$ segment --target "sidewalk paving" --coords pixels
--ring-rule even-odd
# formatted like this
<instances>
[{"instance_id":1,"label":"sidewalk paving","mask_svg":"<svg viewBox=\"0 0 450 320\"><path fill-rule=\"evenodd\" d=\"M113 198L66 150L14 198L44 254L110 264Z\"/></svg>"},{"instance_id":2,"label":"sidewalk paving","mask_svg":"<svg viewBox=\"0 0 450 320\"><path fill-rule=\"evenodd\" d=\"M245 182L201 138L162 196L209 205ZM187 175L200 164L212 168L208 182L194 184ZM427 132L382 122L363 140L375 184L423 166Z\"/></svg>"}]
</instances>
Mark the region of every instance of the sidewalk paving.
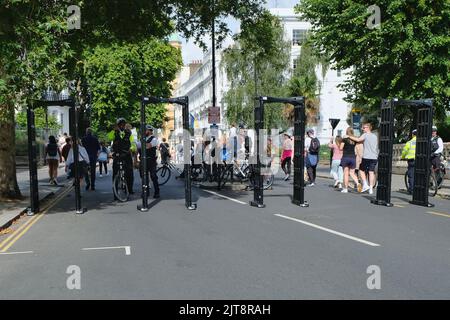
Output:
<instances>
[{"instance_id":1,"label":"sidewalk paving","mask_svg":"<svg viewBox=\"0 0 450 320\"><path fill-rule=\"evenodd\" d=\"M19 201L4 202L0 202L0 230L7 226L10 222L23 213L30 204L30 181L28 168L17 168L17 176L18 184L24 199ZM38 176L39 182L38 186L39 192L39 199L41 200L57 192L65 187L66 181L64 168L64 164L60 164L58 171L58 186L49 185L48 170L47 166L38 169Z\"/></svg>"}]
</instances>

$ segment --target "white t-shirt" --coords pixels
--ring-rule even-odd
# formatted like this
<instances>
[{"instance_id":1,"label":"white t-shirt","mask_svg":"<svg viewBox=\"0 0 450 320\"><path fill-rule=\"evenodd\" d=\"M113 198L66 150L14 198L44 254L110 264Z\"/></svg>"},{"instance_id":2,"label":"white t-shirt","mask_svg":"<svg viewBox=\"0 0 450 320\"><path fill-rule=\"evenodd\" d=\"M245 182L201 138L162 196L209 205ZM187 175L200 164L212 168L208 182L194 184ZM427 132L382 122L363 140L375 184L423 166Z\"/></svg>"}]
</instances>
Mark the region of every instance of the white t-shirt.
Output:
<instances>
[{"instance_id":1,"label":"white t-shirt","mask_svg":"<svg viewBox=\"0 0 450 320\"><path fill-rule=\"evenodd\" d=\"M86 150L83 146L78 146L79 151L79 155L78 160L81 161L85 161L88 165L89 163L89 158L88 154ZM67 166L69 166L74 162L73 149L72 147L69 152L68 157L66 163Z\"/></svg>"}]
</instances>

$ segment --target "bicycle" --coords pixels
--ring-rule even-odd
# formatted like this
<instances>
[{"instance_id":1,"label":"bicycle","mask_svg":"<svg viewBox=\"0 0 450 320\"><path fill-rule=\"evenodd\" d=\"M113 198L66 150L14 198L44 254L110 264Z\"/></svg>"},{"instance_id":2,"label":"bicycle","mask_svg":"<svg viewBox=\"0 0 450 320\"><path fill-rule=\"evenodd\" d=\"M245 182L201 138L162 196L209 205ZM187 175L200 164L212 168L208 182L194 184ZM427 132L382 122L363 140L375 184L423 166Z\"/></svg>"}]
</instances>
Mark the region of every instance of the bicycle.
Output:
<instances>
[{"instance_id":1,"label":"bicycle","mask_svg":"<svg viewBox=\"0 0 450 320\"><path fill-rule=\"evenodd\" d=\"M182 173L182 170L177 167L171 162L167 162L162 164L162 166L157 169L156 173L158 177L158 185L161 186L167 183L169 180L171 176L172 171L174 171L178 172L179 177Z\"/></svg>"},{"instance_id":2,"label":"bicycle","mask_svg":"<svg viewBox=\"0 0 450 320\"><path fill-rule=\"evenodd\" d=\"M436 173L438 169L433 169L432 165L430 167L429 188L429 196L433 197L437 195L438 190L442 187L444 180L446 172L447 163L446 158L442 156L440 165L439 167L439 172L437 175ZM410 191L409 185L408 172L405 172L404 178L406 189L406 190Z\"/></svg>"},{"instance_id":3,"label":"bicycle","mask_svg":"<svg viewBox=\"0 0 450 320\"><path fill-rule=\"evenodd\" d=\"M219 182L219 189L223 188L227 182L231 180L231 177L233 173L233 179L238 179L241 183L248 182L249 184L247 188L254 188L255 184L256 184L254 167L248 164L248 160L246 160L239 166L237 162L235 161L231 164L224 161L221 172ZM270 174L267 179L265 174L263 177L263 189L266 190L270 188L273 184L274 180L274 175Z\"/></svg>"},{"instance_id":4,"label":"bicycle","mask_svg":"<svg viewBox=\"0 0 450 320\"><path fill-rule=\"evenodd\" d=\"M125 175L124 162L124 157L116 154L113 156L118 159L118 163L119 167L117 172L113 180L113 192L116 198L117 199L121 202L125 202L127 201L129 196L129 192L127 183Z\"/></svg>"}]
</instances>

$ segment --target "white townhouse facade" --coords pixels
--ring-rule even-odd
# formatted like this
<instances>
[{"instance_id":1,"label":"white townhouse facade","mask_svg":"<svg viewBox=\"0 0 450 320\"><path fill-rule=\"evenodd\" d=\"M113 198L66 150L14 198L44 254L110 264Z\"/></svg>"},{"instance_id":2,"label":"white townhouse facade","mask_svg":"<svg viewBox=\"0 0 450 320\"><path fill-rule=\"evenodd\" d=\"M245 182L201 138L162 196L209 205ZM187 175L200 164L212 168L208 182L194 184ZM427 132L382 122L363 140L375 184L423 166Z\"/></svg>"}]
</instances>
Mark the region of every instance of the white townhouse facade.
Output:
<instances>
[{"instance_id":1,"label":"white townhouse facade","mask_svg":"<svg viewBox=\"0 0 450 320\"><path fill-rule=\"evenodd\" d=\"M208 107L212 106L212 54L210 50L204 54L203 61L196 61L182 68L179 85L173 96L189 96L190 112L194 119L194 128L201 134L201 129L209 128L208 117ZM315 72L322 84L320 95L320 104L317 123L313 128L322 144L328 142L331 136L331 126L329 122L329 118L337 118L341 120L335 130L335 134L343 134L348 126L347 121L348 114L351 109L351 105L344 101L345 93L339 90L338 85L344 82L346 78L346 72L329 69L323 79L321 70L319 66ZM272 8L271 13L280 18L285 32L285 39L291 43L291 70L296 67L296 61L300 54L302 41L304 41L308 31L311 27L310 23L299 20L293 9L289 8ZM225 71L221 67L221 60L223 49L217 49L216 54L216 104L221 110L221 122L217 124L220 129L227 129L229 125L224 117L226 113L226 105L223 98L229 87ZM175 107L175 134L181 134L182 128L181 108Z\"/></svg>"}]
</instances>

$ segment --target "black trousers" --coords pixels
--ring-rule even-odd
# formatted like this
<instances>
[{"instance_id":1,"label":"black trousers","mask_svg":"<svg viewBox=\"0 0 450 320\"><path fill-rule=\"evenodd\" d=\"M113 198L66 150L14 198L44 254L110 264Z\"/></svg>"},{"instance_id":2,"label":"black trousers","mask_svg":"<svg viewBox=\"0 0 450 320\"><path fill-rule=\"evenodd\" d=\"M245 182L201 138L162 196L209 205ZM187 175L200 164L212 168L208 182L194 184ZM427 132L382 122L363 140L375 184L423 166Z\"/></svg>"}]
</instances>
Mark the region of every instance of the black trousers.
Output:
<instances>
[{"instance_id":1,"label":"black trousers","mask_svg":"<svg viewBox=\"0 0 450 320\"><path fill-rule=\"evenodd\" d=\"M102 168L104 167L104 171L106 175L108 170L107 169L108 162L105 161L105 162L100 161L98 162L99 166L99 172L101 176L102 172Z\"/></svg>"},{"instance_id":2,"label":"black trousers","mask_svg":"<svg viewBox=\"0 0 450 320\"><path fill-rule=\"evenodd\" d=\"M413 159L409 159L407 160L408 166L407 174L408 176L408 181L409 189L408 191L412 193L413 192L414 184L414 174L415 160Z\"/></svg>"},{"instance_id":3,"label":"black trousers","mask_svg":"<svg viewBox=\"0 0 450 320\"><path fill-rule=\"evenodd\" d=\"M133 191L134 180L133 167L133 162L131 154L127 154L127 155L120 156L123 162L123 168L125 172L125 178L127 182L127 186L130 193L134 192ZM113 182L115 177L119 170L119 158L115 157L113 160L113 178L112 176Z\"/></svg>"},{"instance_id":4,"label":"black trousers","mask_svg":"<svg viewBox=\"0 0 450 320\"><path fill-rule=\"evenodd\" d=\"M90 180L91 188L95 188L96 173L96 169L97 159L95 158L90 158L90 166L89 170Z\"/></svg>"},{"instance_id":5,"label":"black trousers","mask_svg":"<svg viewBox=\"0 0 450 320\"><path fill-rule=\"evenodd\" d=\"M157 168L157 164L156 160L147 159L147 170L148 170L147 174L150 174L150 178L152 181L154 188L155 191L154 192L155 195L159 195L160 194L160 190L158 180L157 173L156 175Z\"/></svg>"},{"instance_id":6,"label":"black trousers","mask_svg":"<svg viewBox=\"0 0 450 320\"><path fill-rule=\"evenodd\" d=\"M282 162L281 165L282 169L285 174L289 174L290 176L291 172L291 159L292 161L291 157L287 157L289 158L285 158ZM287 164L287 168L286 170L286 166Z\"/></svg>"}]
</instances>

